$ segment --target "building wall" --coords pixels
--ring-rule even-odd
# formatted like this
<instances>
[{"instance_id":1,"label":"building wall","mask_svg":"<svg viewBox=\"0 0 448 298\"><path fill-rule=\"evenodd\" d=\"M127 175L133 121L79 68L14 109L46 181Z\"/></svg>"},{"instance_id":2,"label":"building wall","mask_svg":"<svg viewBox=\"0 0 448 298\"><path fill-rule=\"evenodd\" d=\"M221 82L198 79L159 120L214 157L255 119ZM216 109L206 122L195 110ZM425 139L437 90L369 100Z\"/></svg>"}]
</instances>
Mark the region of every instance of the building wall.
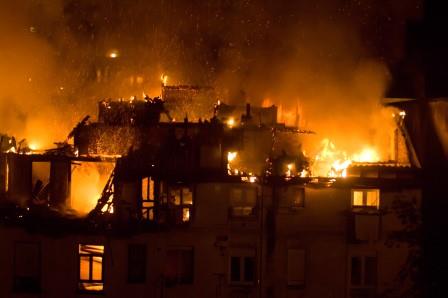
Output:
<instances>
[{"instance_id":1,"label":"building wall","mask_svg":"<svg viewBox=\"0 0 448 298\"><path fill-rule=\"evenodd\" d=\"M52 236L28 232L21 228L0 226L0 265L0 297L97 297L97 295L78 294L78 243L105 245L104 264L104 297L314 297L348 297L350 267L349 258L351 254L367 252L377 255L378 281L378 291L385 289L394 278L407 256L407 246L389 248L384 245L390 232L401 229L401 224L392 212L381 215L379 240L363 242L355 242L350 239L351 187L317 187L303 184L288 186L304 188L304 207L288 209L281 201L288 195L280 190L284 185L276 188L274 192L268 187L255 184L227 183L200 183L195 186L194 209L189 226L166 228L124 236L76 234ZM14 245L19 241L39 243L41 254L41 294L21 294L13 291L14 260ZM179 284L169 287L164 285L164 265L167 261L167 251L173 248L192 248L194 252L194 276L192 284ZM247 218L230 216L231 192L234 187L256 188L257 199L255 215ZM246 285L230 283L230 256L241 254L253 254L256 261L254 282ZM146 282L139 284L128 284L128 244L146 244ZM288 249L303 249L305 253L304 280L303 285L288 285ZM395 189L391 190L380 190L381 197L380 210L386 210L398 198L403 200L420 199L419 189Z\"/></svg>"}]
</instances>

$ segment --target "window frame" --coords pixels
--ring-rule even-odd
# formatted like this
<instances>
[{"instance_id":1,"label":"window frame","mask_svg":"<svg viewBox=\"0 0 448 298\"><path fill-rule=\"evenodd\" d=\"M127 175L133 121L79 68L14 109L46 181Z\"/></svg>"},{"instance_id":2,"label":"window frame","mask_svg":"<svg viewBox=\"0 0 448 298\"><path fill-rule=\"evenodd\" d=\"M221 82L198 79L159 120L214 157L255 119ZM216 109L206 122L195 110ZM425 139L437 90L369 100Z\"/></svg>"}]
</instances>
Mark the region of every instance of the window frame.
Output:
<instances>
[{"instance_id":1,"label":"window frame","mask_svg":"<svg viewBox=\"0 0 448 298\"><path fill-rule=\"evenodd\" d=\"M94 244L78 243L77 248L78 256L77 261L78 259L78 291L84 293L103 293L105 285L104 278L104 262L105 244ZM90 257L89 258L89 280L81 279L81 258L86 256ZM96 280L92 278L93 272L93 267L94 257L101 257L101 280ZM81 253L80 251L82 245L89 246L89 245L94 246L103 246L103 253ZM97 283L102 285L102 290L91 290L83 288L82 285L86 283Z\"/></svg>"},{"instance_id":2,"label":"window frame","mask_svg":"<svg viewBox=\"0 0 448 298\"><path fill-rule=\"evenodd\" d=\"M176 256L177 260L181 259L181 252L188 251L191 255L191 269L187 271L191 272L191 276L184 277L180 275L180 267L178 262L176 270L176 275L173 281L167 280L166 271L166 267L165 267L163 269L165 287L172 287L178 285L193 285L195 278L195 251L193 246L179 246L177 247L169 247L166 249L165 258L168 258L168 251L176 252ZM165 259L165 266L166 266L167 261Z\"/></svg>"},{"instance_id":3,"label":"window frame","mask_svg":"<svg viewBox=\"0 0 448 298\"><path fill-rule=\"evenodd\" d=\"M187 224L191 222L193 217L193 211L195 200L195 190L194 185L186 184L178 184L167 181L152 179L153 183L153 201L149 197L151 192L150 187L151 176L141 178L142 187L141 188L141 216L144 221L164 223L172 223L173 219L175 224ZM169 199L173 190L179 193L179 202L170 202ZM143 197L143 180L148 179L147 187L148 199ZM191 197L191 203L187 203L186 201L188 197ZM151 206L144 206L145 202L153 205ZM187 193L191 194L188 196ZM151 214L151 209L153 213Z\"/></svg>"},{"instance_id":4,"label":"window frame","mask_svg":"<svg viewBox=\"0 0 448 298\"><path fill-rule=\"evenodd\" d=\"M355 188L351 189L351 208L354 209L364 209L375 210L379 210L381 205L381 192L379 188ZM376 205L368 205L368 193L371 192L375 192L377 195L377 201ZM355 193L357 192L361 192L362 194L362 205L355 205Z\"/></svg>"},{"instance_id":5,"label":"window frame","mask_svg":"<svg viewBox=\"0 0 448 298\"><path fill-rule=\"evenodd\" d=\"M348 279L349 293L353 291L377 291L378 285L378 255L373 252L369 253L353 253L349 255L348 266L349 266L348 275ZM366 270L367 258L371 258L375 259L375 270L373 273L373 283L366 283L366 277L368 274ZM359 258L361 262L360 263L360 280L359 284L353 284L353 258ZM350 297L353 295L349 294Z\"/></svg>"},{"instance_id":6,"label":"window frame","mask_svg":"<svg viewBox=\"0 0 448 298\"><path fill-rule=\"evenodd\" d=\"M257 278L257 270L258 266L257 261L257 256L255 251L249 251L243 252L240 251L229 254L228 263L228 281L229 285L236 286L254 286L256 282ZM245 260L249 258L253 259L253 280L246 280L246 267ZM239 261L239 280L232 280L232 259L236 257Z\"/></svg>"},{"instance_id":7,"label":"window frame","mask_svg":"<svg viewBox=\"0 0 448 298\"><path fill-rule=\"evenodd\" d=\"M239 185L231 187L228 194L229 201L229 217L236 219L254 219L258 217L257 210L259 202L259 190L257 186L249 185L244 185ZM232 196L232 192L236 190L242 191L242 197L238 199L243 202L247 202L248 198L247 193L253 191L255 192L255 202L253 206L245 205L241 204L241 205L234 206L232 200L234 200ZM235 214L235 208L252 208L250 214L246 215L242 214Z\"/></svg>"},{"instance_id":8,"label":"window frame","mask_svg":"<svg viewBox=\"0 0 448 298\"><path fill-rule=\"evenodd\" d=\"M141 194L140 196L141 198L141 216L144 221L154 221L155 219L156 197L156 192L155 187L156 183L152 176L146 176L148 177L144 177L140 180L141 184L140 190ZM146 197L144 196L143 189L145 183L144 180L147 180L146 187ZM145 204L152 205L150 206L145 206ZM151 187L152 184L152 189Z\"/></svg>"}]
</instances>

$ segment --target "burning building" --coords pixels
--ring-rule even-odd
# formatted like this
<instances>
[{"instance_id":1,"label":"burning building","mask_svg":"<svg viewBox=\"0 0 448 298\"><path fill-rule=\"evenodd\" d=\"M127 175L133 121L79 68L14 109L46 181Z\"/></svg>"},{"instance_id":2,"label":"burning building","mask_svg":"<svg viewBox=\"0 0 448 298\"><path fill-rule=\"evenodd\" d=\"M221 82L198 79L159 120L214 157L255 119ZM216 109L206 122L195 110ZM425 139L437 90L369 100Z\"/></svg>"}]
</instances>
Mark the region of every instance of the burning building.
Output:
<instances>
[{"instance_id":1,"label":"burning building","mask_svg":"<svg viewBox=\"0 0 448 298\"><path fill-rule=\"evenodd\" d=\"M392 290L404 291L406 287L395 278L406 269L415 254L412 238L401 237L402 233L417 229L421 195L418 163L412 153L412 144L398 121L395 133L394 159L379 161L367 152L367 158L339 158L328 140L319 156L311 158L302 151L302 144L313 132L277 123L277 107L233 106L220 102L210 106L211 118L205 114L192 121L188 114L180 121L171 116L168 98L190 98L198 89L184 87L165 87L163 98L133 98L129 100L104 100L100 102L97 123L84 118L68 136L74 139L74 145L62 144L57 149L40 152L11 150L10 141L3 142L0 163L1 276L0 297L17 297L25 294L49 297L85 297L100 293L107 297L121 297L125 295L164 297L374 297ZM327 169L320 171L312 168L326 164ZM186 95L180 95L180 90L187 90Z\"/></svg>"}]
</instances>

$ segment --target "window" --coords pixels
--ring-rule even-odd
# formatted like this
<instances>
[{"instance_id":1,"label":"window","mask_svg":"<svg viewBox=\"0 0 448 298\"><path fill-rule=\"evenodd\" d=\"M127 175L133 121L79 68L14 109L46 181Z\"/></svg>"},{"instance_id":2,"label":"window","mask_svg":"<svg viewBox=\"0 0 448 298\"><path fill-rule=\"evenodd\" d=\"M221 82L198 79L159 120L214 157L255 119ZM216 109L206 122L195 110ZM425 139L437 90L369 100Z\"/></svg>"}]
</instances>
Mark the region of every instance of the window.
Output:
<instances>
[{"instance_id":1,"label":"window","mask_svg":"<svg viewBox=\"0 0 448 298\"><path fill-rule=\"evenodd\" d=\"M39 243L29 242L16 242L14 248L14 290L21 292L38 292L40 289L40 247Z\"/></svg>"},{"instance_id":2,"label":"window","mask_svg":"<svg viewBox=\"0 0 448 298\"><path fill-rule=\"evenodd\" d=\"M231 215L236 217L240 217L255 216L255 210L257 199L257 189L254 187L235 187L230 190L230 199Z\"/></svg>"},{"instance_id":3,"label":"window","mask_svg":"<svg viewBox=\"0 0 448 298\"><path fill-rule=\"evenodd\" d=\"M256 269L255 255L254 251L249 251L245 252L239 252L231 254L230 259L230 264L229 277L230 283L235 284L250 285L255 282L255 267Z\"/></svg>"},{"instance_id":4,"label":"window","mask_svg":"<svg viewBox=\"0 0 448 298\"><path fill-rule=\"evenodd\" d=\"M161 183L161 191L159 199L159 204L158 211L159 221L163 222L166 221L173 223L185 223L190 221L191 217L192 208L193 202L193 193L191 188L187 186L179 185L169 185L166 183Z\"/></svg>"},{"instance_id":5,"label":"window","mask_svg":"<svg viewBox=\"0 0 448 298\"><path fill-rule=\"evenodd\" d=\"M304 285L305 281L305 250L301 249L288 249L287 256L287 278L288 286L300 286Z\"/></svg>"},{"instance_id":6,"label":"window","mask_svg":"<svg viewBox=\"0 0 448 298\"><path fill-rule=\"evenodd\" d=\"M168 288L177 284L192 284L194 275L194 259L193 248L189 247L184 248L174 248L166 250L166 256L164 272L165 272L165 283Z\"/></svg>"},{"instance_id":7,"label":"window","mask_svg":"<svg viewBox=\"0 0 448 298\"><path fill-rule=\"evenodd\" d=\"M144 283L146 279L146 244L130 244L128 247L128 283Z\"/></svg>"},{"instance_id":8,"label":"window","mask_svg":"<svg viewBox=\"0 0 448 298\"><path fill-rule=\"evenodd\" d=\"M288 209L293 211L297 209L302 208L304 207L305 191L305 189L301 187L290 186L288 187L282 188L280 191L280 205L279 207L283 209Z\"/></svg>"},{"instance_id":9,"label":"window","mask_svg":"<svg viewBox=\"0 0 448 298\"><path fill-rule=\"evenodd\" d=\"M355 255L350 257L350 298L363 298L372 297L376 294L377 272L377 256L373 255Z\"/></svg>"},{"instance_id":10,"label":"window","mask_svg":"<svg viewBox=\"0 0 448 298\"><path fill-rule=\"evenodd\" d=\"M380 193L379 189L355 189L353 190L352 191L352 207L370 208L374 208L378 209L380 204Z\"/></svg>"},{"instance_id":11,"label":"window","mask_svg":"<svg viewBox=\"0 0 448 298\"><path fill-rule=\"evenodd\" d=\"M102 291L104 287L103 276L103 265L104 245L95 245L79 244L79 281L78 285L80 291Z\"/></svg>"},{"instance_id":12,"label":"window","mask_svg":"<svg viewBox=\"0 0 448 298\"><path fill-rule=\"evenodd\" d=\"M155 204L154 197L154 181L151 177L147 177L142 179L142 187L141 191L142 197L142 218L145 220L154 220L154 202Z\"/></svg>"}]
</instances>

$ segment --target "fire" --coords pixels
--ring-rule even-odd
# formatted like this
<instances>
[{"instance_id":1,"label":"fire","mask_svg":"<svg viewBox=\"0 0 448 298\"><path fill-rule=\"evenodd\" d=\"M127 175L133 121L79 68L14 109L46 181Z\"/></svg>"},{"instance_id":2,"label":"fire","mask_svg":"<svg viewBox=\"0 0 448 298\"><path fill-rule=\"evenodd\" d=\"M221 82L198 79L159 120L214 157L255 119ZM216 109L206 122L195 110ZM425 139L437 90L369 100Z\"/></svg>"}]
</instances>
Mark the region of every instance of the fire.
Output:
<instances>
[{"instance_id":1,"label":"fire","mask_svg":"<svg viewBox=\"0 0 448 298\"><path fill-rule=\"evenodd\" d=\"M163 86L166 86L168 81L168 76L164 74L162 74L160 78Z\"/></svg>"},{"instance_id":2,"label":"fire","mask_svg":"<svg viewBox=\"0 0 448 298\"><path fill-rule=\"evenodd\" d=\"M294 167L294 164L290 163L289 165L288 163L286 167L287 169L285 173L286 177L291 177L293 176L292 172Z\"/></svg>"},{"instance_id":3,"label":"fire","mask_svg":"<svg viewBox=\"0 0 448 298\"><path fill-rule=\"evenodd\" d=\"M99 163L88 162L75 165L72 171L72 180L71 207L79 213L81 214L85 214L91 211L95 206L109 177L114 167L114 163Z\"/></svg>"},{"instance_id":4,"label":"fire","mask_svg":"<svg viewBox=\"0 0 448 298\"><path fill-rule=\"evenodd\" d=\"M230 117L227 121L226 123L229 128L231 128L235 126L235 119L232 117Z\"/></svg>"},{"instance_id":5,"label":"fire","mask_svg":"<svg viewBox=\"0 0 448 298\"><path fill-rule=\"evenodd\" d=\"M227 155L228 162L232 162L236 157L237 156L237 152L231 152L229 151Z\"/></svg>"},{"instance_id":6,"label":"fire","mask_svg":"<svg viewBox=\"0 0 448 298\"><path fill-rule=\"evenodd\" d=\"M233 169L232 165L230 164L236 159L237 155L237 152L235 152L229 151L227 154L227 166L228 174L231 175L233 174L238 175L238 169Z\"/></svg>"},{"instance_id":7,"label":"fire","mask_svg":"<svg viewBox=\"0 0 448 298\"><path fill-rule=\"evenodd\" d=\"M380 161L380 158L377 152L372 148L364 148L360 153L356 154L353 155L352 160L358 162L376 162Z\"/></svg>"},{"instance_id":8,"label":"fire","mask_svg":"<svg viewBox=\"0 0 448 298\"><path fill-rule=\"evenodd\" d=\"M107 57L108 57L112 59L118 58L119 57L119 53L118 50L114 49L112 49L108 52Z\"/></svg>"},{"instance_id":9,"label":"fire","mask_svg":"<svg viewBox=\"0 0 448 298\"><path fill-rule=\"evenodd\" d=\"M315 156L312 168L312 176L331 177L347 177L347 168L354 162L361 162L368 163L379 162L381 159L377 151L371 147L365 147L360 152L349 155L344 151L338 150L333 142L328 139L324 139L321 143L321 151Z\"/></svg>"},{"instance_id":10,"label":"fire","mask_svg":"<svg viewBox=\"0 0 448 298\"><path fill-rule=\"evenodd\" d=\"M29 149L33 151L34 151L38 150L39 146L35 143L29 143L28 146Z\"/></svg>"}]
</instances>

